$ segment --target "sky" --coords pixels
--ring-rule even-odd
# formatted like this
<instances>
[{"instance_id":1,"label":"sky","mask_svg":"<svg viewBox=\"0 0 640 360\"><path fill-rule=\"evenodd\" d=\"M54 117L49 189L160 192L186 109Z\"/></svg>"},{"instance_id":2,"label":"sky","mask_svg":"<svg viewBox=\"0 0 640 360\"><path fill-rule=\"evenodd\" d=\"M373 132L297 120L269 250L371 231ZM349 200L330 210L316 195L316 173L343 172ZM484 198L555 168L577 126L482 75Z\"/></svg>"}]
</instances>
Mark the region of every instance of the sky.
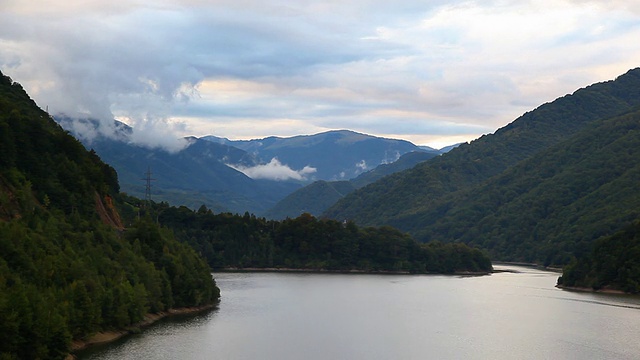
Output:
<instances>
[{"instance_id":1,"label":"sky","mask_svg":"<svg viewBox=\"0 0 640 360\"><path fill-rule=\"evenodd\" d=\"M474 139L506 125L525 112L592 83L611 80L640 64L640 1L539 0L498 1L274 0L131 0L127 1L55 0L0 0L0 70L23 86L40 107L55 115L99 119L107 133L114 118L133 126L135 139L142 144L180 147L180 137L213 135L234 140L318 133L334 129L346 129L378 136L408 140L416 144L437 148Z\"/></svg>"}]
</instances>

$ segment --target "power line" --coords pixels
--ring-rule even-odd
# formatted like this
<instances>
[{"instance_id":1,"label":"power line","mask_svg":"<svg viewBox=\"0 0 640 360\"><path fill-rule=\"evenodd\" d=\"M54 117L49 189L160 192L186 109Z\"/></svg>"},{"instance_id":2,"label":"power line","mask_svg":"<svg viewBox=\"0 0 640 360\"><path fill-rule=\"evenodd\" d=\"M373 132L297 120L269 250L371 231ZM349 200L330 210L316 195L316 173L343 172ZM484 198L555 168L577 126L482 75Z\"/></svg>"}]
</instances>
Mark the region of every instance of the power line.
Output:
<instances>
[{"instance_id":1,"label":"power line","mask_svg":"<svg viewBox=\"0 0 640 360\"><path fill-rule=\"evenodd\" d=\"M149 166L148 169L146 173L145 174L145 178L141 179L146 182L145 191L145 204L147 208L148 208L151 201L151 186L152 188L151 181L157 180L151 177L151 173L150 168Z\"/></svg>"}]
</instances>

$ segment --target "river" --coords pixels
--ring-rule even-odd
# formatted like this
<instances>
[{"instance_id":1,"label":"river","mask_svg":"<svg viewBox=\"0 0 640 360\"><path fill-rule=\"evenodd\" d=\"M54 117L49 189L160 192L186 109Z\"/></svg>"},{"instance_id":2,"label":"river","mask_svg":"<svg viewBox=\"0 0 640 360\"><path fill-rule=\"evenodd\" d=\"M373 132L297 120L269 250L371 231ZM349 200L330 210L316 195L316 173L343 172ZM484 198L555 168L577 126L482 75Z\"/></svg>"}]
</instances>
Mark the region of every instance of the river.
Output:
<instances>
[{"instance_id":1,"label":"river","mask_svg":"<svg viewBox=\"0 0 640 360\"><path fill-rule=\"evenodd\" d=\"M640 297L573 292L554 288L558 274L521 267L507 267L518 272L502 272L484 276L310 274L296 273L218 273L214 275L222 292L222 301L217 309L195 317L170 319L152 326L141 333L109 345L93 349L79 356L81 360L94 359L354 359L640 359Z\"/></svg>"}]
</instances>

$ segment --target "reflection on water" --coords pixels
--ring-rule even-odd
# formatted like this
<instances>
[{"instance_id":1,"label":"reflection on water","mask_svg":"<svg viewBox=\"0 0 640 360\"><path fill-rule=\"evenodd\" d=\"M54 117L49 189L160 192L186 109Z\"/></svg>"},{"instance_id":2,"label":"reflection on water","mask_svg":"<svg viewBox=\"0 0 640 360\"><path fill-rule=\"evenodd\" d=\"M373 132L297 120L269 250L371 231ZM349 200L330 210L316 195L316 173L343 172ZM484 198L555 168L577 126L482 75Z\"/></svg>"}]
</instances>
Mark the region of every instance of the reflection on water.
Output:
<instances>
[{"instance_id":1,"label":"reflection on water","mask_svg":"<svg viewBox=\"0 0 640 360\"><path fill-rule=\"evenodd\" d=\"M562 291L554 287L558 274L525 268L513 268L519 273L506 272L479 277L388 275L226 273L214 274L222 292L222 301L218 309L194 318L165 321L123 341L83 355L81 359L441 359L640 359L640 346L636 340L640 318L640 297Z\"/></svg>"}]
</instances>

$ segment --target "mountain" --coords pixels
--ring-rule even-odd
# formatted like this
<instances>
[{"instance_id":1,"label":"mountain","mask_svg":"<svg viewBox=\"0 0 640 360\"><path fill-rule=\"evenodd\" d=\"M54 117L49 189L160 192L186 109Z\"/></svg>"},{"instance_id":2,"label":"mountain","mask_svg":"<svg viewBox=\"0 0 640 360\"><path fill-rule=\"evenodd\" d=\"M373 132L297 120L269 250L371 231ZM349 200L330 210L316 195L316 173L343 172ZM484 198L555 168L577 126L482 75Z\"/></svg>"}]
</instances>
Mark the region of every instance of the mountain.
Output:
<instances>
[{"instance_id":1,"label":"mountain","mask_svg":"<svg viewBox=\"0 0 640 360\"><path fill-rule=\"evenodd\" d=\"M594 240L626 226L640 218L640 194L637 190L637 183L640 178L640 110L625 115L593 123L570 138L523 161L479 186L443 197L436 207L396 219L397 223L409 228L421 240L459 241L476 246L489 249L495 258L550 264L567 264L574 256L587 252Z\"/></svg>"},{"instance_id":2,"label":"mountain","mask_svg":"<svg viewBox=\"0 0 640 360\"><path fill-rule=\"evenodd\" d=\"M117 128L126 130L117 133L117 136L99 136L85 142L85 146L93 150L106 162L110 164L117 170L123 192L144 198L146 190L146 172L150 171L152 199L197 208L203 204L217 211L246 212L261 213L285 196L301 186L300 181L276 181L265 179L254 179L226 164L233 164L238 167L250 168L259 165L258 159L245 151L234 147L195 138L187 138L188 146L179 151L170 151L160 148L150 148L137 145L130 140L128 127L116 121ZM78 128L74 122L79 121L99 126L93 121L59 118L55 119L68 129Z\"/></svg>"},{"instance_id":3,"label":"mountain","mask_svg":"<svg viewBox=\"0 0 640 360\"><path fill-rule=\"evenodd\" d=\"M120 195L116 172L93 152L85 149L82 144L59 126L48 114L37 107L20 85L0 73L0 229L0 359L65 359L70 351L72 340L81 340L99 331L120 329L142 321L149 312L163 312L175 307L213 305L220 295L206 262L187 246L179 242L149 219L137 221L125 230L118 211Z\"/></svg>"},{"instance_id":4,"label":"mountain","mask_svg":"<svg viewBox=\"0 0 640 360\"><path fill-rule=\"evenodd\" d=\"M458 143L456 144L447 146L443 148L439 149L440 154L441 153L445 153L448 152L457 147L461 145L463 143Z\"/></svg>"},{"instance_id":5,"label":"mountain","mask_svg":"<svg viewBox=\"0 0 640 360\"><path fill-rule=\"evenodd\" d=\"M311 135L296 136L287 138L275 137L270 137L262 139L233 141L212 136L206 136L201 139L233 146L246 151L254 155L264 163L268 163L274 158L294 169L312 168L316 171L310 176L310 180L349 180L380 165L395 162L403 154L414 151L422 151L440 154L438 150L423 150L408 141L382 138L346 130L338 130Z\"/></svg>"},{"instance_id":6,"label":"mountain","mask_svg":"<svg viewBox=\"0 0 640 360\"><path fill-rule=\"evenodd\" d=\"M352 182L348 181L330 181L320 180L295 191L280 201L272 208L266 212L265 216L270 219L277 219L294 218L304 213L310 214L314 216L320 214L339 200L356 189Z\"/></svg>"},{"instance_id":7,"label":"mountain","mask_svg":"<svg viewBox=\"0 0 640 360\"><path fill-rule=\"evenodd\" d=\"M435 152L431 151L427 152L419 151L413 151L403 155L396 161L392 163L382 164L374 169L361 174L355 178L350 180L356 189L372 183L388 175L412 168L418 164L442 154L439 152Z\"/></svg>"},{"instance_id":8,"label":"mountain","mask_svg":"<svg viewBox=\"0 0 640 360\"><path fill-rule=\"evenodd\" d=\"M117 170L122 190L134 196L145 197L146 190L145 173L151 171L151 195L154 200L197 208L203 204L216 211L247 212L262 215L288 195L315 179L343 178L348 179L363 173L370 167L396 160L408 151L415 151L418 147L406 141L380 138L348 131L334 131L315 135L286 138L271 137L259 140L235 141L209 136L201 138L189 137L187 146L179 151L171 151L137 145L131 141L132 128L116 121L109 136L100 135L84 141L86 147L92 149L103 159ZM78 130L94 134L99 133L99 123L95 121L61 117L56 119L63 127L73 132ZM439 151L431 149L430 153L436 155ZM77 131L76 136L82 138L82 133Z\"/></svg>"},{"instance_id":9,"label":"mountain","mask_svg":"<svg viewBox=\"0 0 640 360\"><path fill-rule=\"evenodd\" d=\"M396 161L392 163L380 165L374 169L361 174L357 177L348 181L328 181L320 180L295 191L277 203L275 206L265 213L268 218L277 219L283 219L289 217L293 218L303 213L308 213L312 215L319 215L342 198L351 192L359 188L374 182L383 177L412 167L421 162L437 156L436 152L413 151L403 155Z\"/></svg>"},{"instance_id":10,"label":"mountain","mask_svg":"<svg viewBox=\"0 0 640 360\"><path fill-rule=\"evenodd\" d=\"M555 182L543 187L535 187L540 179L534 175L562 173L565 179L605 176L577 168L573 173L559 170L570 168L571 162L560 163L549 161L557 158L566 148L576 146L586 157L590 152L588 139L607 138L606 132L619 134L613 125L605 125L606 120L631 111L640 106L640 69L634 69L612 81L595 84L541 106L523 115L508 125L469 144L463 144L447 153L420 164L412 169L391 175L351 193L325 212L325 216L337 219L351 219L362 225L391 225L410 232L422 240L465 241L480 244L500 259L536 261L552 263L564 263L569 260L565 255L579 248L578 243L591 240L609 226L616 228L631 220L634 215L625 212L620 215L618 221L601 227L596 231L593 226L571 230L573 236L545 252L542 242L551 240L545 238L555 226L568 226L554 229L558 232L564 232L579 223L567 206L577 203L554 203L565 210L562 219L547 222L545 232L538 236L536 226L550 214L561 214L544 207L545 192L553 192L559 197L566 192L583 199L580 209L589 208L593 212L586 218L597 220L599 210L606 219L617 217L615 213L603 212L602 204L586 194L577 195L587 184L575 184L580 188L572 189ZM629 159L622 151L634 152L635 143L631 142L626 147L605 153L608 157L590 165L607 169L606 162L620 158ZM519 194L529 194L517 205L511 201ZM607 124L634 118L635 114L628 114ZM506 232L516 223L521 225L521 232ZM498 217L497 212L504 213L510 208L510 217ZM595 233L580 234L587 229L594 229ZM529 177L518 178L526 169ZM597 161L577 158L570 161Z\"/></svg>"}]
</instances>

